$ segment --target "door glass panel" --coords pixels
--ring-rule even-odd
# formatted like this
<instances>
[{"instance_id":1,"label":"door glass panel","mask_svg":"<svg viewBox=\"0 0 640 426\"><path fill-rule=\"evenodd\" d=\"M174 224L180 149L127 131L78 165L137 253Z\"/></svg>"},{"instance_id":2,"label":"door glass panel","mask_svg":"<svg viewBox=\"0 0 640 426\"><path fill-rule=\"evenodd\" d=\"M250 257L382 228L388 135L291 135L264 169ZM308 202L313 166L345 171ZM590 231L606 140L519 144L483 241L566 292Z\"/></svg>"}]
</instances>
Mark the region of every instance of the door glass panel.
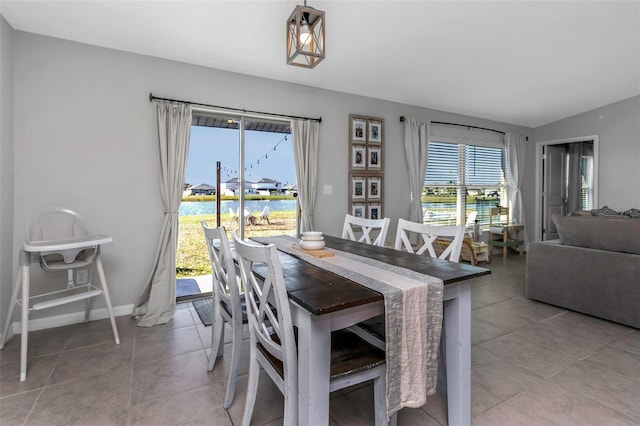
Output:
<instances>
[{"instance_id":1,"label":"door glass panel","mask_svg":"<svg viewBox=\"0 0 640 426\"><path fill-rule=\"evenodd\" d=\"M242 232L245 238L259 236L297 233L296 224L297 190L289 122L274 122L244 119L244 138L242 138L241 118L236 116L198 116L194 114L183 197L179 212L179 226L176 271L177 278L195 279L202 295L211 291L211 270L200 223L204 220L211 226L225 226L231 239L231 230ZM242 139L244 142L244 191L241 184L241 167L240 156ZM220 194L217 194L217 162L220 166ZM216 198L220 196L220 223L217 223L217 211ZM240 204L244 205L242 214Z\"/></svg>"},{"instance_id":2,"label":"door glass panel","mask_svg":"<svg viewBox=\"0 0 640 426\"><path fill-rule=\"evenodd\" d=\"M247 121L245 135L245 178L247 186L245 197L245 217L244 226L245 238L285 234L293 235L297 233L296 226L297 198L297 191L292 141L289 127L273 126L273 123ZM270 124L273 128L279 129L280 132L252 130L248 129L269 128Z\"/></svg>"}]
</instances>

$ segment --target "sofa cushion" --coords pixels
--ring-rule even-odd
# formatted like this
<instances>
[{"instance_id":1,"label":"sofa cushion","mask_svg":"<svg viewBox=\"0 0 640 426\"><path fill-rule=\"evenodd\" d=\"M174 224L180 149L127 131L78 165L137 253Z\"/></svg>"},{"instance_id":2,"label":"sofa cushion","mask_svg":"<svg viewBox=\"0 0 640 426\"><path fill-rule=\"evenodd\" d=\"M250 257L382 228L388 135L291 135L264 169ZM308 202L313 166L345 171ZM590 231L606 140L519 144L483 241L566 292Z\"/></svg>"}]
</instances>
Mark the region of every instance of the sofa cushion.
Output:
<instances>
[{"instance_id":1,"label":"sofa cushion","mask_svg":"<svg viewBox=\"0 0 640 426\"><path fill-rule=\"evenodd\" d=\"M594 216L591 210L574 210L567 216Z\"/></svg>"},{"instance_id":2,"label":"sofa cushion","mask_svg":"<svg viewBox=\"0 0 640 426\"><path fill-rule=\"evenodd\" d=\"M564 216L555 214L551 217L555 222L561 243L567 245L596 249L636 254L640 254L640 221L623 216L609 217Z\"/></svg>"}]
</instances>

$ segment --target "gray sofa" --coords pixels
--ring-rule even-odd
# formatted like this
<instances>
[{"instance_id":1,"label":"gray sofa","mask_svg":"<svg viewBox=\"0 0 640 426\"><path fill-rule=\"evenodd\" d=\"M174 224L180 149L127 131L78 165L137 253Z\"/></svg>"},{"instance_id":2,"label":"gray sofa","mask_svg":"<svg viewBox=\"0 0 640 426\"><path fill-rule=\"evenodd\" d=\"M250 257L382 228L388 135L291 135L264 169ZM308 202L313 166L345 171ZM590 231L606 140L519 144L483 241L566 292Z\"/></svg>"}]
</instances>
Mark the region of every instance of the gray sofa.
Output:
<instances>
[{"instance_id":1,"label":"gray sofa","mask_svg":"<svg viewBox=\"0 0 640 426\"><path fill-rule=\"evenodd\" d=\"M596 215L600 210L566 216L554 215L553 219L556 224L560 240L530 243L527 250L526 273L526 296L529 298L634 327L640 329L640 218L631 214ZM632 208L631 213L640 212Z\"/></svg>"}]
</instances>

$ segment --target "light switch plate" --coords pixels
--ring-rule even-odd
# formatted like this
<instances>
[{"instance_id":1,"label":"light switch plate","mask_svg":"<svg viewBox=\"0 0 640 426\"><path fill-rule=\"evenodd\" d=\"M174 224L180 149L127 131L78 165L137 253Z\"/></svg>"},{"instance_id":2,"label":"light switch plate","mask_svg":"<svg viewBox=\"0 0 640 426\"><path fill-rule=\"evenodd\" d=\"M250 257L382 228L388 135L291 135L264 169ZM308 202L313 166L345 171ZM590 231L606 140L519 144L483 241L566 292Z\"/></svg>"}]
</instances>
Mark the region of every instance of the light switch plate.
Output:
<instances>
[{"instance_id":1,"label":"light switch plate","mask_svg":"<svg viewBox=\"0 0 640 426\"><path fill-rule=\"evenodd\" d=\"M326 185L325 183L323 190L323 194L326 195L332 195L333 191L333 186L331 185Z\"/></svg>"}]
</instances>

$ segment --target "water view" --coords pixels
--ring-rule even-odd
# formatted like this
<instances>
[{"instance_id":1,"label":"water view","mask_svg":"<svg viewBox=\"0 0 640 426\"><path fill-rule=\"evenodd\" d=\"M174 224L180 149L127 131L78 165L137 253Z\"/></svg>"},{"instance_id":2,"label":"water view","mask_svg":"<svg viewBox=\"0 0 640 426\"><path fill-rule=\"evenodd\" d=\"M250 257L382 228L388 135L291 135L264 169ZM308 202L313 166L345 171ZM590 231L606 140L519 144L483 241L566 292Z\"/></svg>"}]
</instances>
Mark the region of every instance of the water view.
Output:
<instances>
[{"instance_id":1,"label":"water view","mask_svg":"<svg viewBox=\"0 0 640 426\"><path fill-rule=\"evenodd\" d=\"M425 214L424 222L435 222L451 224L455 224L456 218L456 202L426 202L421 205ZM269 206L270 212L295 212L298 200L245 200L245 208L255 215L261 212L265 206ZM216 201L186 201L181 203L179 210L179 216L216 215ZM488 223L489 209L495 205L495 200L488 200L483 202L479 201L475 203L467 203L467 211L477 211L480 223ZM230 209L236 213L239 206L239 201L226 201L221 201L221 214L228 214Z\"/></svg>"},{"instance_id":2,"label":"water view","mask_svg":"<svg viewBox=\"0 0 640 426\"><path fill-rule=\"evenodd\" d=\"M432 202L430 203L422 203L422 206L424 214L424 222L427 223L433 222L445 225L456 225L457 210L455 202L440 202L436 203ZM495 206L495 200L489 200L485 201L480 201L466 204L466 210L467 214L473 211L477 211L477 219L481 224L485 224L489 222L490 209Z\"/></svg>"},{"instance_id":3,"label":"water view","mask_svg":"<svg viewBox=\"0 0 640 426\"><path fill-rule=\"evenodd\" d=\"M265 206L269 206L270 212L289 211L295 212L297 204L297 200L245 200L244 206L249 211L254 214L262 212ZM216 201L186 201L181 203L179 210L179 216L216 215ZM229 213L229 209L236 213L239 207L239 200L230 201L225 200L221 202L221 214Z\"/></svg>"}]
</instances>

